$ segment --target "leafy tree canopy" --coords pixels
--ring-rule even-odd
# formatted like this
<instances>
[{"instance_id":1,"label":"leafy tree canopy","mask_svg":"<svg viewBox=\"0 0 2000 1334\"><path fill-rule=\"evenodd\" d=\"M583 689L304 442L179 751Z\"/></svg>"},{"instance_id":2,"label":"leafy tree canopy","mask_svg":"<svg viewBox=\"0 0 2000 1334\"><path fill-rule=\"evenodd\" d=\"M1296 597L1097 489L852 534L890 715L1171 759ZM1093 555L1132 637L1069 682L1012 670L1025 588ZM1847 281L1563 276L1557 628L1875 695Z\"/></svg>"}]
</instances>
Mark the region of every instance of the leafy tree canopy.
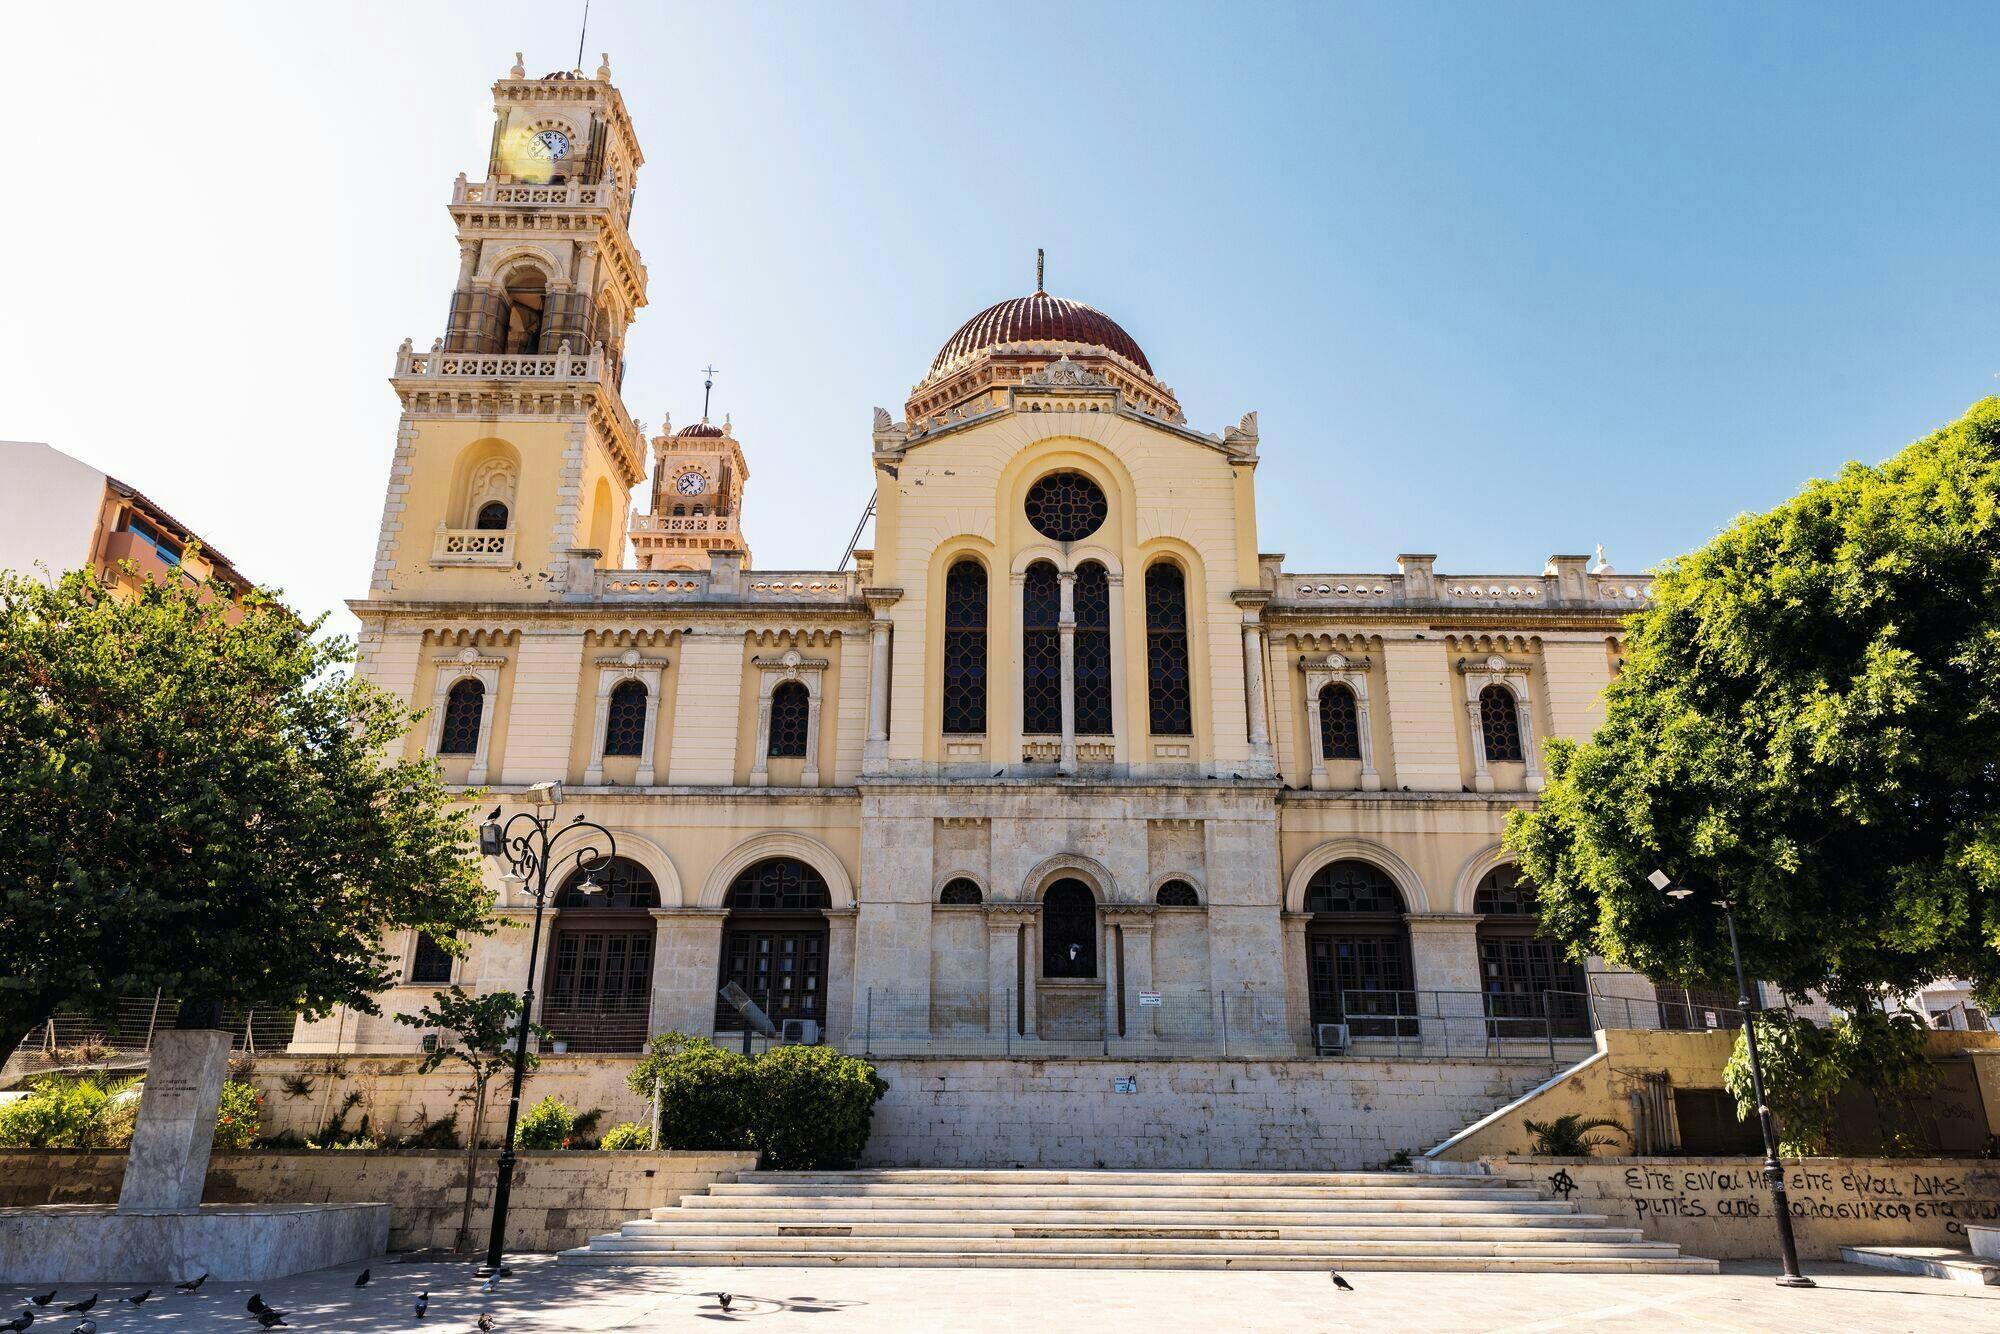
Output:
<instances>
[{"instance_id":1,"label":"leafy tree canopy","mask_svg":"<svg viewBox=\"0 0 2000 1334\"><path fill-rule=\"evenodd\" d=\"M372 996L394 978L383 934L412 926L442 939L488 926L470 819L446 790L433 762L394 758L391 751L413 719L400 703L343 670L353 652L260 593L233 603L226 585L152 581L133 595L80 571L53 583L0 572L0 1060L60 1005L155 993L323 1013L339 1003L374 1011Z\"/></svg>"},{"instance_id":2,"label":"leafy tree canopy","mask_svg":"<svg viewBox=\"0 0 2000 1334\"><path fill-rule=\"evenodd\" d=\"M1985 399L1956 422L1874 467L1854 464L1767 513L1749 515L1654 578L1655 603L1629 622L1626 663L1607 691L1606 722L1588 743L1551 742L1548 785L1538 808L1512 817L1506 841L1541 888L1544 926L1578 952L1595 951L1657 978L1690 981L1732 977L1717 897L1734 902L1747 969L1797 995L1816 988L1851 1005L1873 987L1909 988L1940 976L1965 976L1992 989L2000 961L2000 515L2000 399ZM1667 899L1645 879L1657 867L1694 892L1684 903Z\"/></svg>"}]
</instances>

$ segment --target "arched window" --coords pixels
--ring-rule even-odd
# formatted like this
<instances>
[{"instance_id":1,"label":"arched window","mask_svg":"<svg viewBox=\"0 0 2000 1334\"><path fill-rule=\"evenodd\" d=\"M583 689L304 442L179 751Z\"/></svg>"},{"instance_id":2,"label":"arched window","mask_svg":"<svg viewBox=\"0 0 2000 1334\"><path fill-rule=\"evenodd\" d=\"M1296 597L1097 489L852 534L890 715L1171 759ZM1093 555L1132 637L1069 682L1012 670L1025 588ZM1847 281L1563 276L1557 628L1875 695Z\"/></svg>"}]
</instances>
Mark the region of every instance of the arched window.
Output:
<instances>
[{"instance_id":1,"label":"arched window","mask_svg":"<svg viewBox=\"0 0 2000 1334\"><path fill-rule=\"evenodd\" d=\"M439 736L438 755L473 755L477 753L485 690L483 683L475 678L465 678L455 683L449 691Z\"/></svg>"},{"instance_id":2,"label":"arched window","mask_svg":"<svg viewBox=\"0 0 2000 1334\"><path fill-rule=\"evenodd\" d=\"M415 985L446 985L452 980L453 957L428 933L419 932L416 937L409 972L408 983Z\"/></svg>"},{"instance_id":3,"label":"arched window","mask_svg":"<svg viewBox=\"0 0 2000 1334\"><path fill-rule=\"evenodd\" d=\"M640 756L644 753L645 728L648 709L648 689L642 682L628 679L619 683L612 691L608 702L603 752L605 756Z\"/></svg>"},{"instance_id":4,"label":"arched window","mask_svg":"<svg viewBox=\"0 0 2000 1334\"><path fill-rule=\"evenodd\" d=\"M1524 759L1516 700L1514 692L1504 685L1494 684L1484 688L1479 695L1479 711L1487 762L1520 762Z\"/></svg>"},{"instance_id":5,"label":"arched window","mask_svg":"<svg viewBox=\"0 0 2000 1334\"><path fill-rule=\"evenodd\" d=\"M792 1018L817 1020L824 1025L829 929L824 912L832 905L825 881L816 869L796 859L781 857L762 860L739 875L727 893L719 988L735 982L775 1023ZM740 1031L747 1023L735 1007L722 1000L717 1006L716 1025L719 1030Z\"/></svg>"},{"instance_id":6,"label":"arched window","mask_svg":"<svg viewBox=\"0 0 2000 1334\"><path fill-rule=\"evenodd\" d=\"M771 698L769 733L767 756L771 758L802 758L807 754L810 696L806 686L797 681L786 681L776 686Z\"/></svg>"},{"instance_id":7,"label":"arched window","mask_svg":"<svg viewBox=\"0 0 2000 1334\"><path fill-rule=\"evenodd\" d=\"M492 501L481 506L476 517L475 528L484 531L498 531L507 529L509 521L509 508L504 502Z\"/></svg>"},{"instance_id":8,"label":"arched window","mask_svg":"<svg viewBox=\"0 0 2000 1334\"><path fill-rule=\"evenodd\" d=\"M1043 975L1048 978L1095 978L1097 974L1097 907L1095 898L1088 886L1076 879L1064 878L1050 885L1043 897Z\"/></svg>"},{"instance_id":9,"label":"arched window","mask_svg":"<svg viewBox=\"0 0 2000 1334\"><path fill-rule=\"evenodd\" d=\"M1489 870L1475 889L1474 911L1483 915L1476 933L1490 1035L1500 1038L1545 1039L1550 1031L1561 1037L1587 1037L1590 1023L1587 980L1582 967L1567 957L1560 946L1539 936L1539 908L1535 886L1510 864Z\"/></svg>"},{"instance_id":10,"label":"arched window","mask_svg":"<svg viewBox=\"0 0 2000 1334\"><path fill-rule=\"evenodd\" d=\"M979 887L973 880L963 877L955 877L944 885L940 894L939 903L945 905L977 905L982 902L983 894Z\"/></svg>"},{"instance_id":11,"label":"arched window","mask_svg":"<svg viewBox=\"0 0 2000 1334\"><path fill-rule=\"evenodd\" d=\"M541 350L543 320L546 306L546 280L540 270L530 265L523 265L508 273L504 288L506 320L503 351L515 354L538 354Z\"/></svg>"},{"instance_id":12,"label":"arched window","mask_svg":"<svg viewBox=\"0 0 2000 1334\"><path fill-rule=\"evenodd\" d=\"M1037 532L1053 541L1067 543L1084 540L1102 526L1109 512L1105 493L1091 479L1078 472L1055 472L1040 479L1028 489L1024 506L1027 519Z\"/></svg>"},{"instance_id":13,"label":"arched window","mask_svg":"<svg viewBox=\"0 0 2000 1334\"><path fill-rule=\"evenodd\" d=\"M1042 560L1029 566L1023 583L1023 734L1052 736L1061 732L1060 582L1055 565Z\"/></svg>"},{"instance_id":14,"label":"arched window","mask_svg":"<svg viewBox=\"0 0 2000 1334\"><path fill-rule=\"evenodd\" d=\"M986 731L987 679L988 587L986 568L976 560L962 559L951 566L945 580L943 663L943 732L955 735L980 735Z\"/></svg>"},{"instance_id":15,"label":"arched window","mask_svg":"<svg viewBox=\"0 0 2000 1334\"><path fill-rule=\"evenodd\" d=\"M676 504L671 511L672 516L678 517L682 517L686 516L687 512L686 506L682 504Z\"/></svg>"},{"instance_id":16,"label":"arched window","mask_svg":"<svg viewBox=\"0 0 2000 1334\"><path fill-rule=\"evenodd\" d=\"M1075 620L1074 645L1074 700L1076 733L1085 736L1110 736L1113 732L1113 698L1110 645L1110 590L1108 574L1103 564L1088 561L1077 568L1073 593Z\"/></svg>"},{"instance_id":17,"label":"arched window","mask_svg":"<svg viewBox=\"0 0 2000 1334\"><path fill-rule=\"evenodd\" d=\"M1318 702L1323 758L1330 760L1357 760L1361 758L1356 700L1352 688L1337 682L1322 687Z\"/></svg>"},{"instance_id":18,"label":"arched window","mask_svg":"<svg viewBox=\"0 0 2000 1334\"><path fill-rule=\"evenodd\" d=\"M656 882L645 866L624 857L585 863L566 878L556 896L557 915L551 945L546 997L540 1021L572 1052L633 1052L643 1045L649 1026L655 930L650 911L660 905Z\"/></svg>"},{"instance_id":19,"label":"arched window","mask_svg":"<svg viewBox=\"0 0 2000 1334\"><path fill-rule=\"evenodd\" d=\"M1149 722L1153 735L1184 736L1193 734L1189 650L1184 576L1178 564L1162 560L1148 567L1145 576L1146 617L1148 648Z\"/></svg>"},{"instance_id":20,"label":"arched window","mask_svg":"<svg viewBox=\"0 0 2000 1334\"><path fill-rule=\"evenodd\" d=\"M1170 907L1199 907L1199 896L1193 885L1184 879L1171 879L1162 883L1156 891L1156 905Z\"/></svg>"},{"instance_id":21,"label":"arched window","mask_svg":"<svg viewBox=\"0 0 2000 1334\"><path fill-rule=\"evenodd\" d=\"M1379 867L1350 859L1323 866L1309 880L1306 894L1309 1001L1313 1023L1347 1023L1353 1037L1416 1037L1417 1009L1405 903L1393 881Z\"/></svg>"}]
</instances>

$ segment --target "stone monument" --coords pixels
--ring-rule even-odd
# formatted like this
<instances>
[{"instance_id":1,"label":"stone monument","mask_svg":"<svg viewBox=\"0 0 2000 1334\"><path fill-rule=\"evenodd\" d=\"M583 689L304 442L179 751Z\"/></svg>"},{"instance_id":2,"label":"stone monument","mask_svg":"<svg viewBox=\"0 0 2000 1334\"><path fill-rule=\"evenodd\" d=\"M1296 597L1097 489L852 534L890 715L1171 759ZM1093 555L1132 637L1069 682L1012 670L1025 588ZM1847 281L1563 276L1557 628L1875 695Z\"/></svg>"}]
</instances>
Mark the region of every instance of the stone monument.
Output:
<instances>
[{"instance_id":1,"label":"stone monument","mask_svg":"<svg viewBox=\"0 0 2000 1334\"><path fill-rule=\"evenodd\" d=\"M159 1035L154 1043L118 1203L119 1211L193 1212L199 1209L213 1143L217 1110L228 1067L232 1035L216 1029L174 1029Z\"/></svg>"}]
</instances>

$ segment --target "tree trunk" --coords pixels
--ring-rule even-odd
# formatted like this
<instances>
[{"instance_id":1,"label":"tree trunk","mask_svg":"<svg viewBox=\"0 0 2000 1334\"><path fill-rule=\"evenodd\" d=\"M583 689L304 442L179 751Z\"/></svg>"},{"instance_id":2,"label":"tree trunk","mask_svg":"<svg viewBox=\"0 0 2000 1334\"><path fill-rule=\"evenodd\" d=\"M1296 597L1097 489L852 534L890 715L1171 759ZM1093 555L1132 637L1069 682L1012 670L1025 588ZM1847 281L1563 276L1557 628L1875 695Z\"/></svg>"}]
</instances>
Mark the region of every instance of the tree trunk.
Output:
<instances>
[{"instance_id":1,"label":"tree trunk","mask_svg":"<svg viewBox=\"0 0 2000 1334\"><path fill-rule=\"evenodd\" d=\"M469 1251L471 1244L471 1220L479 1143L481 1131L485 1098L485 1080L476 1084L472 1119L467 1138L466 1174L460 1227L454 1240L454 1250L460 1252Z\"/></svg>"}]
</instances>

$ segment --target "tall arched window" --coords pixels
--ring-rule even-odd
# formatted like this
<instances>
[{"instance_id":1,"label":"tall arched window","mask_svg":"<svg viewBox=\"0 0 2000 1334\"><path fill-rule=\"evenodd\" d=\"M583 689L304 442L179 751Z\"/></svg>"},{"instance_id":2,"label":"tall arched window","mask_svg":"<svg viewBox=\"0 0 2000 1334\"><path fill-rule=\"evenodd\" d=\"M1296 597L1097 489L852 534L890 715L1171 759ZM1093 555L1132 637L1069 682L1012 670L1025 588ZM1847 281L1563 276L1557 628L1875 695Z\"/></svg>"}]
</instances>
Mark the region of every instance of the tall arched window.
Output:
<instances>
[{"instance_id":1,"label":"tall arched window","mask_svg":"<svg viewBox=\"0 0 2000 1334\"><path fill-rule=\"evenodd\" d=\"M519 354L536 354L541 351L542 329L547 297L545 276L532 265L522 265L509 273L505 281L505 327L503 352Z\"/></svg>"},{"instance_id":2,"label":"tall arched window","mask_svg":"<svg viewBox=\"0 0 2000 1334\"><path fill-rule=\"evenodd\" d=\"M1023 629L1022 730L1026 735L1053 735L1061 733L1060 581L1055 565L1041 560L1029 566L1023 584Z\"/></svg>"},{"instance_id":3,"label":"tall arched window","mask_svg":"<svg viewBox=\"0 0 2000 1334\"><path fill-rule=\"evenodd\" d=\"M1494 1037L1543 1038L1545 1020L1556 1036L1583 1037L1589 1033L1588 983L1582 967L1567 957L1560 946L1539 936L1539 908L1535 886L1510 864L1489 870L1475 889L1474 911L1483 915L1476 932L1489 1031Z\"/></svg>"},{"instance_id":4,"label":"tall arched window","mask_svg":"<svg viewBox=\"0 0 2000 1334\"><path fill-rule=\"evenodd\" d=\"M1516 697L1511 689L1503 685L1493 684L1484 688L1479 695L1479 711L1487 762L1520 762L1524 760Z\"/></svg>"},{"instance_id":5,"label":"tall arched window","mask_svg":"<svg viewBox=\"0 0 2000 1334\"><path fill-rule=\"evenodd\" d=\"M1323 758L1330 760L1357 760L1361 758L1356 697L1351 688L1335 681L1322 688L1318 702Z\"/></svg>"},{"instance_id":6,"label":"tall arched window","mask_svg":"<svg viewBox=\"0 0 2000 1334\"><path fill-rule=\"evenodd\" d=\"M1179 736L1192 735L1192 713L1189 648L1184 576L1178 564L1162 559L1147 568L1145 576L1146 617L1148 646L1149 721L1153 735Z\"/></svg>"},{"instance_id":7,"label":"tall arched window","mask_svg":"<svg viewBox=\"0 0 2000 1334\"><path fill-rule=\"evenodd\" d=\"M1107 736L1113 733L1112 681L1110 643L1110 591L1107 571L1101 563L1087 562L1077 568L1074 587L1074 700L1076 733L1085 736Z\"/></svg>"},{"instance_id":8,"label":"tall arched window","mask_svg":"<svg viewBox=\"0 0 2000 1334\"><path fill-rule=\"evenodd\" d=\"M724 901L729 914L724 924L719 988L735 982L776 1022L793 1018L824 1022L829 929L824 912L831 906L827 885L818 871L798 859L779 857L759 861L736 878ZM721 1030L741 1030L746 1022L733 1005L719 1001L715 1026Z\"/></svg>"},{"instance_id":9,"label":"tall arched window","mask_svg":"<svg viewBox=\"0 0 2000 1334\"><path fill-rule=\"evenodd\" d=\"M1311 917L1306 930L1310 1011L1314 1023L1348 1023L1354 1037L1408 1037L1417 1035L1417 1010L1405 902L1392 880L1381 869L1360 860L1334 862L1316 871L1308 882L1305 907Z\"/></svg>"},{"instance_id":10,"label":"tall arched window","mask_svg":"<svg viewBox=\"0 0 2000 1334\"><path fill-rule=\"evenodd\" d=\"M806 685L794 680L781 683L772 691L767 756L771 758L802 758L807 754L810 711L810 696Z\"/></svg>"},{"instance_id":11,"label":"tall arched window","mask_svg":"<svg viewBox=\"0 0 2000 1334\"><path fill-rule=\"evenodd\" d=\"M485 690L483 683L477 679L468 677L457 682L450 689L439 734L438 755L472 755L477 753Z\"/></svg>"},{"instance_id":12,"label":"tall arched window","mask_svg":"<svg viewBox=\"0 0 2000 1334\"><path fill-rule=\"evenodd\" d=\"M1043 897L1043 975L1048 978L1095 978L1097 974L1097 907L1095 897L1087 885L1077 879L1065 878L1050 885Z\"/></svg>"},{"instance_id":13,"label":"tall arched window","mask_svg":"<svg viewBox=\"0 0 2000 1334\"><path fill-rule=\"evenodd\" d=\"M988 590L986 568L977 560L961 559L948 570L945 583L943 662L943 732L955 735L981 735L986 729Z\"/></svg>"},{"instance_id":14,"label":"tall arched window","mask_svg":"<svg viewBox=\"0 0 2000 1334\"><path fill-rule=\"evenodd\" d=\"M632 1052L642 1047L649 1028L655 930L650 910L661 906L654 876L641 863L619 857L580 866L564 881L556 897L557 910L541 1022L573 1052Z\"/></svg>"},{"instance_id":15,"label":"tall arched window","mask_svg":"<svg viewBox=\"0 0 2000 1334\"><path fill-rule=\"evenodd\" d=\"M492 501L481 506L476 517L475 528L484 531L498 531L507 529L509 520L509 508L504 502Z\"/></svg>"},{"instance_id":16,"label":"tall arched window","mask_svg":"<svg viewBox=\"0 0 2000 1334\"><path fill-rule=\"evenodd\" d=\"M648 706L648 691L644 684L635 680L624 680L614 688L608 701L603 754L607 756L638 756L644 753L645 729Z\"/></svg>"}]
</instances>

